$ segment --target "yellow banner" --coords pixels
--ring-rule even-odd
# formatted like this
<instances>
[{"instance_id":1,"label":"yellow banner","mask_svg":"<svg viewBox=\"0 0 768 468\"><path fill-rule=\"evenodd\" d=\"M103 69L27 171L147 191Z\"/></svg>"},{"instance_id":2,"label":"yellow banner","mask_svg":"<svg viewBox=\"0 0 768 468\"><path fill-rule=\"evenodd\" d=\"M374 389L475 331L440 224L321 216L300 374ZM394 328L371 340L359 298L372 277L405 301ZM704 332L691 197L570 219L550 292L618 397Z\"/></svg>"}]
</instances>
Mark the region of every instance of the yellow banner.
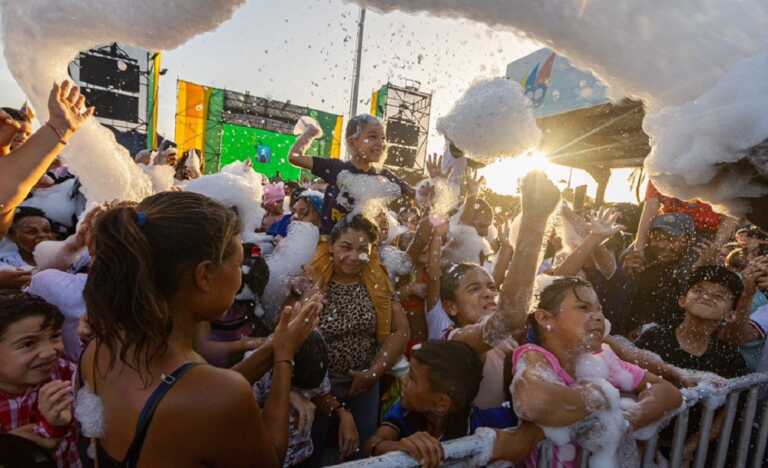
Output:
<instances>
[{"instance_id":1,"label":"yellow banner","mask_svg":"<svg viewBox=\"0 0 768 468\"><path fill-rule=\"evenodd\" d=\"M202 159L204 157L207 110L210 93L209 89L200 85L179 80L177 86L177 98L175 140L178 147L179 157L191 149L195 149Z\"/></svg>"},{"instance_id":2,"label":"yellow banner","mask_svg":"<svg viewBox=\"0 0 768 468\"><path fill-rule=\"evenodd\" d=\"M332 142L331 149L329 157L332 159L339 159L340 156L341 140L343 132L343 118L341 115L336 118L336 124L334 129Z\"/></svg>"}]
</instances>

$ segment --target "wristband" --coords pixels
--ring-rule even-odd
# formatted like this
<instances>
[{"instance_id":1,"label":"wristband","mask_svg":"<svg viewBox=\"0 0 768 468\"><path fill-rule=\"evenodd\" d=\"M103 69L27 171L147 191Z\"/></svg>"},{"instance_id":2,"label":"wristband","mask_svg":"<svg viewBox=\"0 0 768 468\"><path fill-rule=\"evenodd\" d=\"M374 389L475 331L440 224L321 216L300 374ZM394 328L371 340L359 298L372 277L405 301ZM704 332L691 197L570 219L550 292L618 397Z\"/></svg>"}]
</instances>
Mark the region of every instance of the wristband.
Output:
<instances>
[{"instance_id":1,"label":"wristband","mask_svg":"<svg viewBox=\"0 0 768 468\"><path fill-rule=\"evenodd\" d=\"M274 367L279 364L284 363L288 363L291 367L291 369L293 369L295 365L294 361L292 360L285 359L281 360L278 360L273 362L273 367Z\"/></svg>"}]
</instances>

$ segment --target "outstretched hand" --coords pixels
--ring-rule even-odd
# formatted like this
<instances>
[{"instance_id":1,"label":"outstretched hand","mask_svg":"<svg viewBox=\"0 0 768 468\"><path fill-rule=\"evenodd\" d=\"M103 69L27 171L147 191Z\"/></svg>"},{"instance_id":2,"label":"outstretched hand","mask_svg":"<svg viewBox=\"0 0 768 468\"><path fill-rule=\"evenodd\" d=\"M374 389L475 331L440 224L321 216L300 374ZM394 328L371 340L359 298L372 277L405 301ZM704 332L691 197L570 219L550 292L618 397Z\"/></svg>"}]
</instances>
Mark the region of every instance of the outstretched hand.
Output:
<instances>
[{"instance_id":1,"label":"outstretched hand","mask_svg":"<svg viewBox=\"0 0 768 468\"><path fill-rule=\"evenodd\" d=\"M542 171L532 171L524 177L521 184L522 202L522 209L523 215L532 216L539 218L547 218L553 213L560 200L560 194L557 188L547 177Z\"/></svg>"},{"instance_id":2,"label":"outstretched hand","mask_svg":"<svg viewBox=\"0 0 768 468\"><path fill-rule=\"evenodd\" d=\"M443 157L435 153L434 153L427 157L426 164L427 171L431 179L432 178L446 178L450 176L450 172L443 172L442 167Z\"/></svg>"},{"instance_id":3,"label":"outstretched hand","mask_svg":"<svg viewBox=\"0 0 768 468\"><path fill-rule=\"evenodd\" d=\"M486 183L486 179L478 173L477 169L467 169L465 180L465 184L467 191L467 197L476 197L479 195L480 191L485 184Z\"/></svg>"},{"instance_id":4,"label":"outstretched hand","mask_svg":"<svg viewBox=\"0 0 768 468\"><path fill-rule=\"evenodd\" d=\"M91 107L85 108L85 97L81 95L78 87L66 80L60 84L55 82L49 96L48 108L49 110L49 124L64 136L70 135L79 129L95 112L95 107Z\"/></svg>"},{"instance_id":5,"label":"outstretched hand","mask_svg":"<svg viewBox=\"0 0 768 468\"><path fill-rule=\"evenodd\" d=\"M275 329L272 339L275 360L291 360L306 338L317 325L319 319L319 315L323 307L322 298L321 294L316 294L300 305L295 307L289 306L283 309L280 319Z\"/></svg>"},{"instance_id":6,"label":"outstretched hand","mask_svg":"<svg viewBox=\"0 0 768 468\"><path fill-rule=\"evenodd\" d=\"M597 213L590 221L588 224L590 234L598 236L604 239L610 238L610 237L624 229L624 226L615 223L619 216L619 213L613 210L603 207Z\"/></svg>"}]
</instances>

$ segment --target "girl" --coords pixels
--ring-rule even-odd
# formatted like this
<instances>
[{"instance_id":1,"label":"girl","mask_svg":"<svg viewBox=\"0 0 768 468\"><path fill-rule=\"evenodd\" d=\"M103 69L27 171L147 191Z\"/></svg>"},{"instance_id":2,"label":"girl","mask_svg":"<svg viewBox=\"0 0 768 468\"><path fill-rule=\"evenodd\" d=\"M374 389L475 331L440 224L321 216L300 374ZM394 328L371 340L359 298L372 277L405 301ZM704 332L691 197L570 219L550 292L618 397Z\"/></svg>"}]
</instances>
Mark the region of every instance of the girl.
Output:
<instances>
[{"instance_id":1,"label":"girl","mask_svg":"<svg viewBox=\"0 0 768 468\"><path fill-rule=\"evenodd\" d=\"M242 245L238 234L241 228L234 212L202 195L185 192L164 192L147 198L137 205L123 202L98 217L93 234L94 256L84 292L93 337L82 354L80 371L85 387L78 393L78 402L88 394L100 400L103 425L83 424L83 432L99 438L95 447L98 466L232 466L261 466L280 467L286 451L288 432L289 393L293 355L316 323L320 305L315 299L307 302L293 320L285 312L270 341L232 371L209 366L193 348L199 325L220 317L230 307L241 284ZM272 366L272 391L262 414L250 386L265 373Z\"/></svg>"},{"instance_id":2,"label":"girl","mask_svg":"<svg viewBox=\"0 0 768 468\"><path fill-rule=\"evenodd\" d=\"M438 467L443 459L441 442L469 435L479 426L486 426L483 413L472 409L472 401L477 393L482 378L481 363L476 353L466 344L454 341L427 341L413 348L408 377L404 380L401 399L389 411L373 437L367 442L365 452L370 455L379 455L394 451L404 451L425 467ZM503 444L507 446L505 460L517 462L523 459L543 436L540 430L531 424L507 434ZM493 459L500 459L501 452L496 450Z\"/></svg>"},{"instance_id":3,"label":"girl","mask_svg":"<svg viewBox=\"0 0 768 468\"><path fill-rule=\"evenodd\" d=\"M360 435L360 440L367 440L376 429L379 397L379 380L400 358L409 339L408 321L401 307L392 300L392 290L386 273L378 261L378 253L375 247L378 235L376 227L363 216L358 215L349 219L344 217L331 232L330 243L321 243L309 270L312 278L320 287L327 301L325 312L321 315L319 327L328 345L330 366L331 393L346 405L352 413ZM315 435L327 435L328 418L320 417L315 426ZM319 449L327 445L322 441L318 441Z\"/></svg>"},{"instance_id":4,"label":"girl","mask_svg":"<svg viewBox=\"0 0 768 468\"><path fill-rule=\"evenodd\" d=\"M607 381L622 392L638 394L639 400L633 410L624 414L631 428L638 429L658 420L682 403L681 394L673 385L635 365L620 360L604 342L605 321L596 293L589 283L577 277L556 278L541 291L536 309L529 317L529 344L519 347L513 354L513 367L515 375L511 388L515 411L521 419L550 427L566 427L581 421L599 410L611 408L603 387L596 383L578 383L575 378L577 362L582 356L597 355L607 365ZM579 448L572 442L554 448L553 461L568 467L578 466ZM538 466L539 455L536 451L526 461L526 466Z\"/></svg>"}]
</instances>

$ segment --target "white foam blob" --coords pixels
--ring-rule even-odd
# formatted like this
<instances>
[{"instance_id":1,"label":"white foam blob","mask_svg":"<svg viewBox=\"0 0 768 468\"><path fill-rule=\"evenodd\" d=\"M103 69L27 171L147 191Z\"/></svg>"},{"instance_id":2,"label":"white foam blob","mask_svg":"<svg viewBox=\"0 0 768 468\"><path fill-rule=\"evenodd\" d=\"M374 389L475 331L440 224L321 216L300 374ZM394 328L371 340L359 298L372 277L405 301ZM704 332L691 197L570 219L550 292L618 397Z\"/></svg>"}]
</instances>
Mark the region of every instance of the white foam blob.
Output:
<instances>
[{"instance_id":1,"label":"white foam blob","mask_svg":"<svg viewBox=\"0 0 768 468\"><path fill-rule=\"evenodd\" d=\"M269 280L263 295L263 303L268 316L272 318L276 317L279 310L289 293L289 284L292 277L300 273L302 266L309 263L314 256L320 236L318 228L311 223L296 221L291 221L286 237L280 241L271 256L266 259L269 267Z\"/></svg>"},{"instance_id":2,"label":"white foam blob","mask_svg":"<svg viewBox=\"0 0 768 468\"><path fill-rule=\"evenodd\" d=\"M503 78L481 80L474 82L446 116L439 118L437 122L437 130L464 151L481 160L492 160L498 157L515 155L537 146L541 137L541 133L537 126L531 108L530 100L526 97L517 83Z\"/></svg>"},{"instance_id":3,"label":"white foam blob","mask_svg":"<svg viewBox=\"0 0 768 468\"><path fill-rule=\"evenodd\" d=\"M35 190L30 198L24 201L21 205L41 209L46 215L50 219L66 226L73 227L78 208L76 199L73 197L74 193L74 187L76 180L73 178L47 188Z\"/></svg>"},{"instance_id":4,"label":"white foam blob","mask_svg":"<svg viewBox=\"0 0 768 468\"><path fill-rule=\"evenodd\" d=\"M744 213L747 209L743 197L760 197L766 191L732 163L744 155L743 150L768 138L763 110L768 102L765 90L767 69L760 55L766 52L766 24L768 20L768 4L762 0L727 2L715 0L651 0L643 2L618 2L614 0L565 1L488 0L348 0L382 12L400 11L474 20L501 30L512 30L555 50L580 68L591 71L609 87L609 97L616 99L627 96L643 100L647 112L646 128L655 149L646 164L648 172L664 193L683 199L700 198L734 214ZM752 176L762 174L768 164L763 161L745 171Z\"/></svg>"},{"instance_id":5,"label":"white foam blob","mask_svg":"<svg viewBox=\"0 0 768 468\"><path fill-rule=\"evenodd\" d=\"M354 174L346 170L340 172L337 178L337 185L339 189L339 194L337 198L337 203L349 210L351 215L360 214L370 219L374 219L380 213L386 210L387 204L402 195L400 187L385 177L365 174Z\"/></svg>"},{"instance_id":6,"label":"white foam blob","mask_svg":"<svg viewBox=\"0 0 768 468\"><path fill-rule=\"evenodd\" d=\"M68 65L80 51L116 41L149 50L163 50L176 48L198 34L212 30L230 17L245 0L198 0L163 2L148 0L125 1L121 0L0 0L5 58L10 71L44 123L48 119L47 101L53 82L68 79ZM114 200L140 200L152 193L151 182L135 164L124 147L120 146L111 132L92 119L72 139L62 156L70 169L83 182L83 191L89 200L99 202Z\"/></svg>"}]
</instances>

